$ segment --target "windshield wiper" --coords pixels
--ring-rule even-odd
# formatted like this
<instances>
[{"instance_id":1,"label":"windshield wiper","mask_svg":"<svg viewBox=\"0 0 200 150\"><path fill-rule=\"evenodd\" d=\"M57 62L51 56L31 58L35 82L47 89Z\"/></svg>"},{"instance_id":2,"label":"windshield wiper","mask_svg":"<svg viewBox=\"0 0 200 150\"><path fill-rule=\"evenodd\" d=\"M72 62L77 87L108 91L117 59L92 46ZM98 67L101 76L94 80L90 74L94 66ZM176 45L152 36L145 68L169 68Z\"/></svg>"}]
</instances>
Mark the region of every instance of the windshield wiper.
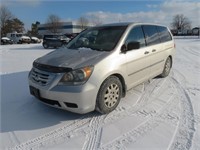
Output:
<instances>
[{"instance_id":1,"label":"windshield wiper","mask_svg":"<svg viewBox=\"0 0 200 150\"><path fill-rule=\"evenodd\" d=\"M105 50L98 48L93 48L89 47L93 50L100 51L105 51Z\"/></svg>"}]
</instances>

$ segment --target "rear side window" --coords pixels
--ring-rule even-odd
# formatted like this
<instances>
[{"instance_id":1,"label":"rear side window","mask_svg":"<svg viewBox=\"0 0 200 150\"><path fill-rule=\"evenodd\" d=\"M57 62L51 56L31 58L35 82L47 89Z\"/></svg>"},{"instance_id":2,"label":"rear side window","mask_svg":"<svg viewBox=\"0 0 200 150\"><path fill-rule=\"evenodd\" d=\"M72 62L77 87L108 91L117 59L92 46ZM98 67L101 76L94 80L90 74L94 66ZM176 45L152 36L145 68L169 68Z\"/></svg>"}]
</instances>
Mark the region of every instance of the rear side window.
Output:
<instances>
[{"instance_id":1,"label":"rear side window","mask_svg":"<svg viewBox=\"0 0 200 150\"><path fill-rule=\"evenodd\" d=\"M42 39L58 39L59 37L59 35L44 35L44 38Z\"/></svg>"},{"instance_id":2,"label":"rear side window","mask_svg":"<svg viewBox=\"0 0 200 150\"><path fill-rule=\"evenodd\" d=\"M159 32L161 42L165 42L173 40L172 39L171 35L166 27L158 26L157 27L157 28Z\"/></svg>"},{"instance_id":3,"label":"rear side window","mask_svg":"<svg viewBox=\"0 0 200 150\"><path fill-rule=\"evenodd\" d=\"M140 47L144 47L145 45L145 41L143 32L141 26L136 26L138 27L134 27L130 32L126 40L126 43L133 41L131 42L135 41L133 42L139 42L140 43Z\"/></svg>"},{"instance_id":4,"label":"rear side window","mask_svg":"<svg viewBox=\"0 0 200 150\"><path fill-rule=\"evenodd\" d=\"M156 26L150 25L145 25L144 24L143 29L144 32L147 45L148 46L160 43L160 40L159 35L157 31Z\"/></svg>"}]
</instances>

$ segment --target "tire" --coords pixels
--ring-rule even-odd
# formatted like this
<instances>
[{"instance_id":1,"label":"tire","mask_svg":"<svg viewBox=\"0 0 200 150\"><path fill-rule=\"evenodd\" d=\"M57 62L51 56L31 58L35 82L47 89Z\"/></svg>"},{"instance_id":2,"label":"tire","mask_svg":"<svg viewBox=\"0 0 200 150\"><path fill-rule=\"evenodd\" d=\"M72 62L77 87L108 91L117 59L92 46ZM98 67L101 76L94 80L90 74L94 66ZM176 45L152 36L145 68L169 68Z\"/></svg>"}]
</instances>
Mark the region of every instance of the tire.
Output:
<instances>
[{"instance_id":1,"label":"tire","mask_svg":"<svg viewBox=\"0 0 200 150\"><path fill-rule=\"evenodd\" d=\"M169 56L166 60L162 74L159 76L163 78L168 76L170 72L172 65L172 61L170 57Z\"/></svg>"},{"instance_id":2,"label":"tire","mask_svg":"<svg viewBox=\"0 0 200 150\"><path fill-rule=\"evenodd\" d=\"M96 110L103 114L107 114L114 110L118 105L120 101L122 94L122 85L119 79L120 78L118 78L114 76L111 76L105 80L102 84L99 90L97 97L96 106Z\"/></svg>"},{"instance_id":3,"label":"tire","mask_svg":"<svg viewBox=\"0 0 200 150\"><path fill-rule=\"evenodd\" d=\"M45 43L43 43L43 46L46 50L48 47L49 46Z\"/></svg>"}]
</instances>

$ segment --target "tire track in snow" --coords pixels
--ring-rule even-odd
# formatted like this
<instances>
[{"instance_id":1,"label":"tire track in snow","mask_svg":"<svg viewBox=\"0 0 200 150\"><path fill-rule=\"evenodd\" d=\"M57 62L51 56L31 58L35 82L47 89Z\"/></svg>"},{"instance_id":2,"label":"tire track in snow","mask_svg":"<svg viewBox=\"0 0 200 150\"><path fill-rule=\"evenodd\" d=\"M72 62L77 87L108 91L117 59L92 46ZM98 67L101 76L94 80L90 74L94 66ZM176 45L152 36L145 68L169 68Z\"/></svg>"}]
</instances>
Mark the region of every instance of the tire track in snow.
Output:
<instances>
[{"instance_id":1,"label":"tire track in snow","mask_svg":"<svg viewBox=\"0 0 200 150\"><path fill-rule=\"evenodd\" d=\"M103 126L106 124L109 124L119 120L120 119L129 115L131 115L130 111L131 113L134 109L135 111L135 112L140 108L145 107L143 106L148 105L147 101L149 100L149 97L153 92L155 89L160 95L159 89L163 86L166 81L167 80L160 79L156 80L152 80L154 81L150 84L148 82L148 85L144 86L144 90L145 89L141 94L143 94L139 100L138 100L137 104L129 108L130 109L115 110L115 113L111 113L102 117L102 116L96 118L96 117L91 120L90 123L89 128L90 126L90 131L86 133L86 139L82 149L87 150L99 149L101 144L101 138ZM76 133L80 134L81 130L77 129ZM108 116L109 114L109 118L113 118L111 119L105 120ZM134 92L134 89L133 89L128 92ZM139 106L138 104L139 102ZM131 94L130 95L131 97Z\"/></svg>"},{"instance_id":2,"label":"tire track in snow","mask_svg":"<svg viewBox=\"0 0 200 150\"><path fill-rule=\"evenodd\" d=\"M197 49L193 47L194 48L188 47L185 48L184 46L184 50L190 54L192 54L194 56L199 57L200 55L199 49L198 51Z\"/></svg>"},{"instance_id":3,"label":"tire track in snow","mask_svg":"<svg viewBox=\"0 0 200 150\"><path fill-rule=\"evenodd\" d=\"M103 116L98 116L93 118L90 123L89 127L90 127L89 133L87 133L85 142L83 146L82 150L94 150L100 147L101 142L102 128L102 124L106 116L107 115L101 115Z\"/></svg>"},{"instance_id":4,"label":"tire track in snow","mask_svg":"<svg viewBox=\"0 0 200 150\"><path fill-rule=\"evenodd\" d=\"M177 97L177 94L175 93L168 99L167 104L155 113L151 114L148 114L148 116L150 116L147 120L140 124L135 128L122 135L111 142L100 147L100 149L104 150L111 149L126 149L125 146L126 145L131 143L135 143L137 141L141 138L145 136L147 133L151 131L162 123L166 121L166 122L170 122L174 124L177 124L178 120L179 117L174 114L170 113L173 112L171 111L176 109L176 103L178 106L179 100ZM139 109L136 113L135 111L134 114L138 115ZM175 86L173 86L174 91L176 91ZM177 101L174 101L175 100Z\"/></svg>"},{"instance_id":5,"label":"tire track in snow","mask_svg":"<svg viewBox=\"0 0 200 150\"><path fill-rule=\"evenodd\" d=\"M181 54L181 57L178 57L178 58L180 62L184 62L186 68L187 66L189 70L190 69L198 73L199 73L199 69L200 69L199 65L200 61L199 58L200 54L199 56L200 53L194 53L194 50L193 49L189 49L186 47L187 48L183 47L182 48L183 50ZM196 56L196 59L194 59L194 56ZM193 62L192 64L190 63Z\"/></svg>"},{"instance_id":6,"label":"tire track in snow","mask_svg":"<svg viewBox=\"0 0 200 150\"><path fill-rule=\"evenodd\" d=\"M172 77L173 82L176 84L176 87L180 96L181 102L181 108L182 108L181 112L181 116L180 121L173 139L169 148L169 150L188 150L191 148L192 144L192 140L194 135L195 129L195 121L193 108L191 100L187 92L182 86L176 79L175 77ZM183 77L179 72L179 76L182 76L183 79L184 77L184 75Z\"/></svg>"},{"instance_id":7,"label":"tire track in snow","mask_svg":"<svg viewBox=\"0 0 200 150\"><path fill-rule=\"evenodd\" d=\"M10 139L11 139L13 143L21 144L20 143L20 142L16 135L14 131L10 132L9 133Z\"/></svg>"},{"instance_id":8,"label":"tire track in snow","mask_svg":"<svg viewBox=\"0 0 200 150\"><path fill-rule=\"evenodd\" d=\"M113 112L105 116L105 115L100 118L97 122L95 117L93 122L93 120L91 120L90 131L91 132L87 133L85 142L82 149L84 150L88 150L99 149L101 142L101 138L103 125L105 125L105 122L102 121L106 121L106 123L112 123L114 121L121 119L121 117L123 117L127 116L127 111L126 109L122 109L122 110L118 108L115 112ZM149 92L145 92L143 96L141 96L145 98L140 98L136 104L136 105L140 102L141 108L143 103L144 104L148 96L146 96L147 93L150 94L155 90L156 86L153 88L149 88L153 86L151 85L150 87L150 85L144 88L147 90L149 90ZM128 92L131 93L135 90L133 89ZM131 109L133 109L134 106L133 105ZM109 117L109 119L107 119L108 115ZM152 81L155 82L155 81L156 80ZM156 82L155 85L157 85ZM107 120L105 120L106 117ZM161 82L160 80L159 82Z\"/></svg>"},{"instance_id":9,"label":"tire track in snow","mask_svg":"<svg viewBox=\"0 0 200 150\"><path fill-rule=\"evenodd\" d=\"M30 149L39 149L39 148L49 144L54 143L60 142L64 140L66 140L70 138L70 133L72 133L72 134L80 132L83 128L87 128L88 127L84 127L96 116L89 114L91 115L86 115L82 117L77 119L76 121L72 121L66 125L65 125L50 132L42 135L26 142L16 146L13 148L9 148L13 150ZM145 88L144 86L145 89L142 94L144 94L140 97L143 97L138 100L138 103L140 104L136 104L136 109L137 110L145 105L148 98L156 88L160 88L158 87L157 86L159 82L163 83L163 80L155 80L150 84L148 84ZM127 112L128 111L123 109L118 112L120 113L113 113L108 117L111 118L115 118L108 121L106 122L111 123L123 117L128 115ZM100 133L101 128L100 128L94 132ZM88 147L89 145L85 144L84 148L85 147ZM104 121L107 116L101 121L104 122ZM133 109L135 108L135 107L130 108ZM99 141L95 143L100 143ZM95 124L92 126L96 126ZM152 87L153 85L153 89Z\"/></svg>"},{"instance_id":10,"label":"tire track in snow","mask_svg":"<svg viewBox=\"0 0 200 150\"><path fill-rule=\"evenodd\" d=\"M79 128L78 128L74 131L71 132L73 136L74 135L80 135L83 129L89 128L89 132L86 132L86 138L85 142L83 146L83 149L89 149L93 150L94 149L98 149L100 147L101 141L102 128L105 123L105 119L107 116L108 115L103 115L101 116L95 116L90 120L90 124L86 126ZM150 84L146 87L145 88L151 91L151 94L154 89L158 88L156 83L158 82L159 83L163 81L161 79L160 81L154 80L152 83L155 81L156 81L155 86L153 89L151 84L150 86ZM118 113L114 113L109 117L115 117L119 115ZM120 113L122 113L126 111L126 110L123 109L118 112ZM115 120L110 121L106 123L110 123ZM66 138L65 141L67 140ZM119 111L115 111L117 112ZM111 114L107 114L109 115ZM119 117L118 119L120 119ZM146 95L146 92L145 93ZM61 140L60 141L61 143Z\"/></svg>"},{"instance_id":11,"label":"tire track in snow","mask_svg":"<svg viewBox=\"0 0 200 150\"><path fill-rule=\"evenodd\" d=\"M149 97L153 92L155 90L157 91L162 87L165 80L159 80L155 79L154 81L153 79L153 82L147 85L142 93L141 97L139 99L136 103L136 104L132 106L127 109L122 110L124 111L119 111L115 110L109 114L107 116L105 119L105 123L111 123L131 114L131 112L137 111L138 110L146 105L148 105ZM159 88L158 84L159 86L160 83L161 83L161 84ZM130 95L132 94L128 95L126 96L132 96ZM112 114L114 113L115 115Z\"/></svg>"},{"instance_id":12,"label":"tire track in snow","mask_svg":"<svg viewBox=\"0 0 200 150\"><path fill-rule=\"evenodd\" d=\"M145 91L143 91L144 93L137 104L133 107L130 108L122 112L117 115L116 116L117 111L116 113L115 111L115 115L111 115L108 120L105 120L102 125L97 125L97 124L94 126L98 126L94 131L96 132L91 132L86 136L91 137L88 139L87 137L86 140L83 147L84 150L88 150L99 149L101 146L101 137L100 139L102 133L102 129L105 124L109 124L119 120L127 116L133 115L134 112L136 115L137 111L138 113L141 107L142 108L146 105L148 105L147 101L149 100L149 96L152 95L152 94L155 90L158 96L161 92L159 90L164 86L167 79L163 80L164 79L159 80L153 80L156 81L152 89L152 85L147 86ZM158 84L158 83L160 83L159 87ZM137 105L138 103L141 105ZM147 114L150 115L152 114ZM150 103L152 103L151 101ZM108 115L110 115L109 113ZM105 117L107 117L106 115ZM94 140L95 139L97 140Z\"/></svg>"},{"instance_id":13,"label":"tire track in snow","mask_svg":"<svg viewBox=\"0 0 200 150\"><path fill-rule=\"evenodd\" d=\"M81 127L90 122L91 118L95 115L93 114L87 114L89 115L84 115L84 116L74 121L72 121L66 125L65 125L62 127L56 129L52 131L35 138L26 142L16 146L13 148L8 148L14 150L31 149L37 149L42 146L46 144L45 143L55 142L56 139L62 137L68 137L68 134L76 129Z\"/></svg>"}]
</instances>

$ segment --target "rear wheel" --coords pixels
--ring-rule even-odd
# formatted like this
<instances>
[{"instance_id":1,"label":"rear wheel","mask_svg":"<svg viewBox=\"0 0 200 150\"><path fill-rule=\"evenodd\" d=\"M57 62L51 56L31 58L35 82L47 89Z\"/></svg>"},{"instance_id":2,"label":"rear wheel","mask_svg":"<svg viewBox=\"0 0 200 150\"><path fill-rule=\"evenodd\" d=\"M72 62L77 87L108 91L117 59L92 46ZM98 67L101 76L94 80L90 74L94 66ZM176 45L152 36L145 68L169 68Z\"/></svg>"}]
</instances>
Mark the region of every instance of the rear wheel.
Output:
<instances>
[{"instance_id":1,"label":"rear wheel","mask_svg":"<svg viewBox=\"0 0 200 150\"><path fill-rule=\"evenodd\" d=\"M120 101L122 93L122 85L119 79L120 78L114 77L116 76L112 76L108 78L102 83L102 84L98 93L97 98L97 102L96 107L97 111L98 111L103 114L106 114L114 110L118 105Z\"/></svg>"},{"instance_id":2,"label":"rear wheel","mask_svg":"<svg viewBox=\"0 0 200 150\"><path fill-rule=\"evenodd\" d=\"M171 69L172 63L172 61L170 57L168 57L165 63L165 64L162 74L159 76L163 77L167 77L169 74Z\"/></svg>"},{"instance_id":3,"label":"rear wheel","mask_svg":"<svg viewBox=\"0 0 200 150\"><path fill-rule=\"evenodd\" d=\"M46 50L48 47L47 43L43 43L43 46Z\"/></svg>"}]
</instances>

